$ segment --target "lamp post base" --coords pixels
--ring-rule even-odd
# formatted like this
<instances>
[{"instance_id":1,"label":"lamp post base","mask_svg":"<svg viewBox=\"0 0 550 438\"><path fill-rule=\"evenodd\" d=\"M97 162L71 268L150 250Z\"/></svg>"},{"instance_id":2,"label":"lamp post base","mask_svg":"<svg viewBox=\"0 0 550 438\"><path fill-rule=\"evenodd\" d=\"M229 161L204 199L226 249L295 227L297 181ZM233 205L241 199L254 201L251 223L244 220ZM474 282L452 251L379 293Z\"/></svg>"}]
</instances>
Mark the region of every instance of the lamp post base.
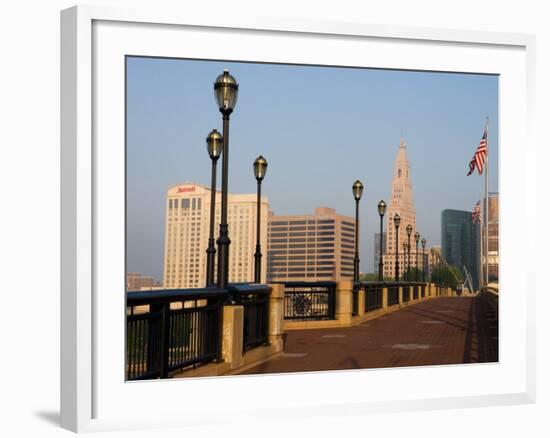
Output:
<instances>
[{"instance_id":1,"label":"lamp post base","mask_svg":"<svg viewBox=\"0 0 550 438\"><path fill-rule=\"evenodd\" d=\"M223 288L227 287L228 283L229 269L229 246L231 242L228 235L228 224L220 224L220 235L217 240L218 250L218 287Z\"/></svg>"}]
</instances>

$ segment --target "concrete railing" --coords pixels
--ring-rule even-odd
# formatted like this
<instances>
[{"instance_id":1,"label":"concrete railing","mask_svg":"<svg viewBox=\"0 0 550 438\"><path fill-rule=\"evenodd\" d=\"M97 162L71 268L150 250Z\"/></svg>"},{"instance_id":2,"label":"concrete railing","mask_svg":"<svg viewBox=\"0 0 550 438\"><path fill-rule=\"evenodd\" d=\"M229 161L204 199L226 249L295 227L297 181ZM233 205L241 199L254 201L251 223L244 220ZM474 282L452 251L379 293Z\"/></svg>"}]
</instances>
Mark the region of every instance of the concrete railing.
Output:
<instances>
[{"instance_id":1,"label":"concrete railing","mask_svg":"<svg viewBox=\"0 0 550 438\"><path fill-rule=\"evenodd\" d=\"M347 327L356 325L368 320L426 300L441 297L456 296L456 291L450 288L438 286L432 283L416 283L390 282L355 285L352 280L343 280L336 283L335 310L335 319L309 320L284 320L283 326L285 330ZM381 288L381 297L376 298L380 301L379 305L370 307L366 297L373 292L368 288L375 285Z\"/></svg>"},{"instance_id":2,"label":"concrete railing","mask_svg":"<svg viewBox=\"0 0 550 438\"><path fill-rule=\"evenodd\" d=\"M499 283L490 283L481 288L480 294L486 298L490 305L493 310L498 313L499 287Z\"/></svg>"}]
</instances>

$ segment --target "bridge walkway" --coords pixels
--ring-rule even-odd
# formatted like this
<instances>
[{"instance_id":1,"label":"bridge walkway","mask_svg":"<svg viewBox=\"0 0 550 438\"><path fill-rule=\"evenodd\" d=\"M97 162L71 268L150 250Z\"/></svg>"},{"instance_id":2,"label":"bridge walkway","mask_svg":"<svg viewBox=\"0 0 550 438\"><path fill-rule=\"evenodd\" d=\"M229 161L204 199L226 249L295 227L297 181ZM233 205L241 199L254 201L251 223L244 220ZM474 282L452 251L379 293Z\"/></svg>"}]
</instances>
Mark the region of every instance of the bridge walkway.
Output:
<instances>
[{"instance_id":1,"label":"bridge walkway","mask_svg":"<svg viewBox=\"0 0 550 438\"><path fill-rule=\"evenodd\" d=\"M445 297L424 301L387 314L350 328L297 330L288 331L285 335L284 351L277 357L246 370L240 374L274 373L392 367L490 362L498 362L498 318L487 301L481 297L466 296L462 297Z\"/></svg>"}]
</instances>

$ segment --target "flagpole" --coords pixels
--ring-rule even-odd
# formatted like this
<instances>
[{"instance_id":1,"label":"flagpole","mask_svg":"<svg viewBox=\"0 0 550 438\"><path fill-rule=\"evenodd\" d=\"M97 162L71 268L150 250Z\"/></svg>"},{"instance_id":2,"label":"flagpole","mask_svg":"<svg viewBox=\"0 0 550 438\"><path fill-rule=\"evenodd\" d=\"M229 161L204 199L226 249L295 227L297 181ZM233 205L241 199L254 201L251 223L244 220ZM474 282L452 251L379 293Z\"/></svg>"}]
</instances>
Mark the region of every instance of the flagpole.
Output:
<instances>
[{"instance_id":1,"label":"flagpole","mask_svg":"<svg viewBox=\"0 0 550 438\"><path fill-rule=\"evenodd\" d=\"M487 135L486 142L486 151L487 149L485 164L485 228L485 284L488 284L489 275L488 246L489 241L488 236L489 207L489 200L488 196L489 190L489 119L487 115L486 120L486 131Z\"/></svg>"}]
</instances>

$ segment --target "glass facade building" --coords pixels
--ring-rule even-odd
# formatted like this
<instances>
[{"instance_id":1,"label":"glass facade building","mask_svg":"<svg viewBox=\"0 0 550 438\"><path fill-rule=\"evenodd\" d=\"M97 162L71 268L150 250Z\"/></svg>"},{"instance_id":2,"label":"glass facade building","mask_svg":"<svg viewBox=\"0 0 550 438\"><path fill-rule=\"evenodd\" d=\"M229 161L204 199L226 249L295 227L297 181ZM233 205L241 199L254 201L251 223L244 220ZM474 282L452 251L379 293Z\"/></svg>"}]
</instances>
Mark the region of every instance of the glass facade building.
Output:
<instances>
[{"instance_id":1,"label":"glass facade building","mask_svg":"<svg viewBox=\"0 0 550 438\"><path fill-rule=\"evenodd\" d=\"M480 228L479 223L473 223L472 218L472 212L468 211L446 209L442 213L442 228L441 232L442 250L442 254L447 263L456 267L464 274L464 267L471 277L473 289L477 290L479 284L480 250Z\"/></svg>"}]
</instances>

